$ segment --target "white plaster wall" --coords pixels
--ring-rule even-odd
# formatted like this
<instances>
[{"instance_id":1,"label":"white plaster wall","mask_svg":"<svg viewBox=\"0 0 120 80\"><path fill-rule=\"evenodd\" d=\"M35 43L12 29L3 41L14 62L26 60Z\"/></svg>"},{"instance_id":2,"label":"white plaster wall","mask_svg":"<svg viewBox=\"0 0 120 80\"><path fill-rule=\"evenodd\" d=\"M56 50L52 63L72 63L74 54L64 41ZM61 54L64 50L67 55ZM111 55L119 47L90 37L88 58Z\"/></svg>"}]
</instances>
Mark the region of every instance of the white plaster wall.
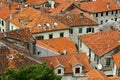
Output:
<instances>
[{"instance_id":1,"label":"white plaster wall","mask_svg":"<svg viewBox=\"0 0 120 80\"><path fill-rule=\"evenodd\" d=\"M55 31L42 33L35 34L35 36L44 36L44 39L49 39L49 34L53 34L53 38L60 38L60 33L63 32L64 33L64 37L69 37L69 30L57 30L59 31Z\"/></svg>"},{"instance_id":2,"label":"white plaster wall","mask_svg":"<svg viewBox=\"0 0 120 80\"><path fill-rule=\"evenodd\" d=\"M106 23L106 20L111 20L111 19L115 20L115 18L120 18L120 14L119 13L120 13L118 9L118 14L117 15L115 11L113 11L113 15L112 16L112 11L108 12L108 16L106 16L106 12L103 12L103 16L101 16L101 13L98 13L98 17L96 17L96 14L93 14L93 17L98 21L99 25L102 19L103 20L103 24Z\"/></svg>"},{"instance_id":3,"label":"white plaster wall","mask_svg":"<svg viewBox=\"0 0 120 80\"><path fill-rule=\"evenodd\" d=\"M71 37L74 43L78 44L78 35L81 35L88 34L90 33L86 33L87 28L94 28L94 33L97 32L97 26L81 26L77 27L71 27L72 30L73 28L73 34L70 33L70 37ZM79 28L82 28L82 33L79 33Z\"/></svg>"},{"instance_id":4,"label":"white plaster wall","mask_svg":"<svg viewBox=\"0 0 120 80\"><path fill-rule=\"evenodd\" d=\"M10 31L15 30L20 28L14 24L10 22ZM13 29L12 27L13 25Z\"/></svg>"},{"instance_id":5,"label":"white plaster wall","mask_svg":"<svg viewBox=\"0 0 120 80\"><path fill-rule=\"evenodd\" d=\"M36 55L34 56L38 57L42 57L53 56L57 56L61 54L58 53L53 51L40 46L41 45L36 45ZM38 55L38 52L40 52L42 53Z\"/></svg>"}]
</instances>

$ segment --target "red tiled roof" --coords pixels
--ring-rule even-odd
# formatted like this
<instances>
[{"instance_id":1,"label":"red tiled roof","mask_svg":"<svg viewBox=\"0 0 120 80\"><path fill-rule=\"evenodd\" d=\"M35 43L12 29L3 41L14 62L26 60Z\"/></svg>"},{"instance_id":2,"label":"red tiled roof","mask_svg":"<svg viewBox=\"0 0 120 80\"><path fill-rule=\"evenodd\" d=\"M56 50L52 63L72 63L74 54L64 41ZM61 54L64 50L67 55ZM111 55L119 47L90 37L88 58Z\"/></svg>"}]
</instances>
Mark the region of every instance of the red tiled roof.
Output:
<instances>
[{"instance_id":1,"label":"red tiled roof","mask_svg":"<svg viewBox=\"0 0 120 80\"><path fill-rule=\"evenodd\" d=\"M119 41L120 37L120 32L118 31L111 30L107 30L107 31L95 33L93 34L91 34L80 36L79 37L93 52L100 57L106 54L115 48L120 45L118 41Z\"/></svg>"},{"instance_id":2,"label":"red tiled roof","mask_svg":"<svg viewBox=\"0 0 120 80\"><path fill-rule=\"evenodd\" d=\"M77 52L77 49L74 43L72 41L70 38L55 38L55 39L48 39L48 40L37 41L37 45L43 46L43 47L50 49L50 50L54 50L55 52L57 51L58 53L63 54L63 52L65 50L67 51L67 54L73 54ZM40 44L39 44L39 42L41 43L42 42L43 44L45 44L44 46ZM68 42L66 43L66 42ZM48 45L46 46L46 45ZM49 47L48 47L49 46Z\"/></svg>"},{"instance_id":3,"label":"red tiled roof","mask_svg":"<svg viewBox=\"0 0 120 80\"><path fill-rule=\"evenodd\" d=\"M82 3L80 6L81 9L92 13L104 12L109 11L116 10L120 9L120 6L113 0L95 0L97 1L85 2L87 3ZM108 4L110 4L110 8L108 10L107 5Z\"/></svg>"},{"instance_id":4,"label":"red tiled roof","mask_svg":"<svg viewBox=\"0 0 120 80\"><path fill-rule=\"evenodd\" d=\"M108 77L101 71L94 69L90 71L87 73L88 78L93 79L104 79Z\"/></svg>"},{"instance_id":5,"label":"red tiled roof","mask_svg":"<svg viewBox=\"0 0 120 80\"><path fill-rule=\"evenodd\" d=\"M109 78L101 79L102 78L95 79L85 78L79 80L120 80L120 77L107 77Z\"/></svg>"},{"instance_id":6,"label":"red tiled roof","mask_svg":"<svg viewBox=\"0 0 120 80\"><path fill-rule=\"evenodd\" d=\"M46 3L48 0L27 0L27 4L35 4L33 5L37 4L38 5Z\"/></svg>"},{"instance_id":7,"label":"red tiled roof","mask_svg":"<svg viewBox=\"0 0 120 80\"><path fill-rule=\"evenodd\" d=\"M50 57L46 57L40 58L40 61L45 62L46 62L49 67L54 68L53 63L56 59L58 60L60 64L64 66L65 70L64 68L65 72L66 73L72 73L72 66L69 62L74 55L76 59L78 59L79 62L84 65L83 68L84 73L85 72L90 70L91 68L87 57L85 53L79 53L81 54L76 54L66 55L58 56Z\"/></svg>"},{"instance_id":8,"label":"red tiled roof","mask_svg":"<svg viewBox=\"0 0 120 80\"><path fill-rule=\"evenodd\" d=\"M9 18L11 14L16 13L18 11L16 9L12 9L12 7L10 11L8 8L8 6L3 7L0 11L0 18L4 19L5 20Z\"/></svg>"},{"instance_id":9,"label":"red tiled roof","mask_svg":"<svg viewBox=\"0 0 120 80\"><path fill-rule=\"evenodd\" d=\"M62 30L70 28L69 27L65 25L54 19L53 19L50 17L42 13L39 13L41 12L34 10L36 9L31 8L27 8L25 9L21 12L13 17L13 19L11 19L11 23L12 23L19 27L20 28L30 28L31 32L34 33L45 32L49 31ZM54 23L58 24L54 27L53 24Z\"/></svg>"},{"instance_id":10,"label":"red tiled roof","mask_svg":"<svg viewBox=\"0 0 120 80\"><path fill-rule=\"evenodd\" d=\"M113 56L114 61L118 69L119 67L120 69L120 52L119 52L114 55Z\"/></svg>"},{"instance_id":11,"label":"red tiled roof","mask_svg":"<svg viewBox=\"0 0 120 80\"><path fill-rule=\"evenodd\" d=\"M6 46L1 46L0 49L0 74L4 73L8 68L18 69L19 67L24 66L24 67L27 66L34 64L39 64L37 62L31 59L29 59L31 58L24 55L26 54L22 55L20 54L19 51L14 50ZM9 55L13 55L13 59L11 59L10 60Z\"/></svg>"},{"instance_id":12,"label":"red tiled roof","mask_svg":"<svg viewBox=\"0 0 120 80\"><path fill-rule=\"evenodd\" d=\"M6 36L3 37L6 37L14 39L20 41L25 42L29 43L28 42L31 40L29 39L33 37L31 32L30 32L29 28L23 28L25 29L21 29L10 31L11 32L2 33ZM24 32L24 36L23 34Z\"/></svg>"},{"instance_id":13,"label":"red tiled roof","mask_svg":"<svg viewBox=\"0 0 120 80\"><path fill-rule=\"evenodd\" d=\"M51 15L52 17L60 21L60 22L65 24L71 27L82 26L89 26L94 25L94 26L98 25L97 21L87 14L85 13L80 13L78 14L65 14L55 15ZM81 16L82 14L82 18Z\"/></svg>"}]
</instances>

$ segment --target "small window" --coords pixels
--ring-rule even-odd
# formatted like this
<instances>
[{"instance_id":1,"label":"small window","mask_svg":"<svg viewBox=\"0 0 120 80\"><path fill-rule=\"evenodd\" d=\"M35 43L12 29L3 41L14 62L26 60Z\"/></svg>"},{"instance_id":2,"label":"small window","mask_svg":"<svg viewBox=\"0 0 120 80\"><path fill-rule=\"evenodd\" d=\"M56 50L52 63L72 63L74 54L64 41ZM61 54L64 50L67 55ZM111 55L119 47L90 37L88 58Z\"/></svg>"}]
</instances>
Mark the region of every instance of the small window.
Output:
<instances>
[{"instance_id":1,"label":"small window","mask_svg":"<svg viewBox=\"0 0 120 80\"><path fill-rule=\"evenodd\" d=\"M115 21L117 21L117 18L115 18Z\"/></svg>"},{"instance_id":2,"label":"small window","mask_svg":"<svg viewBox=\"0 0 120 80\"><path fill-rule=\"evenodd\" d=\"M37 39L40 40L44 40L44 36L38 36Z\"/></svg>"},{"instance_id":3,"label":"small window","mask_svg":"<svg viewBox=\"0 0 120 80\"><path fill-rule=\"evenodd\" d=\"M116 14L118 14L118 10L116 10Z\"/></svg>"},{"instance_id":4,"label":"small window","mask_svg":"<svg viewBox=\"0 0 120 80\"><path fill-rule=\"evenodd\" d=\"M92 28L92 32L94 33L94 28Z\"/></svg>"},{"instance_id":5,"label":"small window","mask_svg":"<svg viewBox=\"0 0 120 80\"><path fill-rule=\"evenodd\" d=\"M106 58L106 65L109 66L110 66L111 58Z\"/></svg>"},{"instance_id":6,"label":"small window","mask_svg":"<svg viewBox=\"0 0 120 80\"><path fill-rule=\"evenodd\" d=\"M8 57L9 59L13 59L14 58L13 54L9 54Z\"/></svg>"},{"instance_id":7,"label":"small window","mask_svg":"<svg viewBox=\"0 0 120 80\"><path fill-rule=\"evenodd\" d=\"M108 22L108 20L105 21Z\"/></svg>"},{"instance_id":8,"label":"small window","mask_svg":"<svg viewBox=\"0 0 120 80\"><path fill-rule=\"evenodd\" d=\"M82 33L82 28L79 28L79 33Z\"/></svg>"},{"instance_id":9,"label":"small window","mask_svg":"<svg viewBox=\"0 0 120 80\"><path fill-rule=\"evenodd\" d=\"M4 28L2 31L4 32Z\"/></svg>"},{"instance_id":10,"label":"small window","mask_svg":"<svg viewBox=\"0 0 120 80\"><path fill-rule=\"evenodd\" d=\"M2 26L4 26L4 21L2 21Z\"/></svg>"},{"instance_id":11,"label":"small window","mask_svg":"<svg viewBox=\"0 0 120 80\"><path fill-rule=\"evenodd\" d=\"M87 33L92 32L92 28L87 28L86 34Z\"/></svg>"},{"instance_id":12,"label":"small window","mask_svg":"<svg viewBox=\"0 0 120 80\"><path fill-rule=\"evenodd\" d=\"M102 11L101 16L103 16L103 12Z\"/></svg>"},{"instance_id":13,"label":"small window","mask_svg":"<svg viewBox=\"0 0 120 80\"><path fill-rule=\"evenodd\" d=\"M103 24L103 20L102 21L101 19L100 24Z\"/></svg>"},{"instance_id":14,"label":"small window","mask_svg":"<svg viewBox=\"0 0 120 80\"><path fill-rule=\"evenodd\" d=\"M108 14L108 12L106 12L106 17Z\"/></svg>"},{"instance_id":15,"label":"small window","mask_svg":"<svg viewBox=\"0 0 120 80\"><path fill-rule=\"evenodd\" d=\"M36 53L39 55L42 53L40 52Z\"/></svg>"},{"instance_id":16,"label":"small window","mask_svg":"<svg viewBox=\"0 0 120 80\"><path fill-rule=\"evenodd\" d=\"M60 33L60 37L64 37L64 33L62 33L64 32Z\"/></svg>"},{"instance_id":17,"label":"small window","mask_svg":"<svg viewBox=\"0 0 120 80\"><path fill-rule=\"evenodd\" d=\"M96 17L98 17L98 13L96 13Z\"/></svg>"},{"instance_id":18,"label":"small window","mask_svg":"<svg viewBox=\"0 0 120 80\"><path fill-rule=\"evenodd\" d=\"M49 34L49 39L52 39L53 38L53 34Z\"/></svg>"},{"instance_id":19,"label":"small window","mask_svg":"<svg viewBox=\"0 0 120 80\"><path fill-rule=\"evenodd\" d=\"M61 74L61 69L58 69L58 74Z\"/></svg>"},{"instance_id":20,"label":"small window","mask_svg":"<svg viewBox=\"0 0 120 80\"><path fill-rule=\"evenodd\" d=\"M114 11L113 13L113 10L111 14L113 15Z\"/></svg>"},{"instance_id":21,"label":"small window","mask_svg":"<svg viewBox=\"0 0 120 80\"><path fill-rule=\"evenodd\" d=\"M73 34L73 29L69 29L69 33Z\"/></svg>"},{"instance_id":22,"label":"small window","mask_svg":"<svg viewBox=\"0 0 120 80\"><path fill-rule=\"evenodd\" d=\"M80 68L75 68L75 73L80 73Z\"/></svg>"}]
</instances>

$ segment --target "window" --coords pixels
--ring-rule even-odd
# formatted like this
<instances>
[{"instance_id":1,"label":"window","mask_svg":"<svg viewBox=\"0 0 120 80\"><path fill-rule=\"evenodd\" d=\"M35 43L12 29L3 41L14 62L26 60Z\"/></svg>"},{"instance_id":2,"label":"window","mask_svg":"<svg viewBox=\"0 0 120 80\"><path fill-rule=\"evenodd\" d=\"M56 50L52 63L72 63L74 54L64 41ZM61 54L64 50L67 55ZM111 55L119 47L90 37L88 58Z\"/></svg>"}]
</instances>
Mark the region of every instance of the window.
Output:
<instances>
[{"instance_id":1,"label":"window","mask_svg":"<svg viewBox=\"0 0 120 80\"><path fill-rule=\"evenodd\" d=\"M103 16L103 12L102 11L101 16Z\"/></svg>"},{"instance_id":2,"label":"window","mask_svg":"<svg viewBox=\"0 0 120 80\"><path fill-rule=\"evenodd\" d=\"M82 41L80 39L80 47L82 47Z\"/></svg>"},{"instance_id":3,"label":"window","mask_svg":"<svg viewBox=\"0 0 120 80\"><path fill-rule=\"evenodd\" d=\"M106 12L106 17L108 14L108 12Z\"/></svg>"},{"instance_id":4,"label":"window","mask_svg":"<svg viewBox=\"0 0 120 80\"><path fill-rule=\"evenodd\" d=\"M39 55L42 53L40 52L36 53Z\"/></svg>"},{"instance_id":5,"label":"window","mask_svg":"<svg viewBox=\"0 0 120 80\"><path fill-rule=\"evenodd\" d=\"M115 21L117 21L117 18L115 18Z\"/></svg>"},{"instance_id":6,"label":"window","mask_svg":"<svg viewBox=\"0 0 120 80\"><path fill-rule=\"evenodd\" d=\"M118 14L118 10L116 10L116 14Z\"/></svg>"},{"instance_id":7,"label":"window","mask_svg":"<svg viewBox=\"0 0 120 80\"><path fill-rule=\"evenodd\" d=\"M69 29L69 33L73 34L73 29Z\"/></svg>"},{"instance_id":8,"label":"window","mask_svg":"<svg viewBox=\"0 0 120 80\"><path fill-rule=\"evenodd\" d=\"M110 66L111 58L106 58L106 66Z\"/></svg>"},{"instance_id":9,"label":"window","mask_svg":"<svg viewBox=\"0 0 120 80\"><path fill-rule=\"evenodd\" d=\"M53 34L49 34L49 39L52 39L53 38Z\"/></svg>"},{"instance_id":10,"label":"window","mask_svg":"<svg viewBox=\"0 0 120 80\"><path fill-rule=\"evenodd\" d=\"M79 33L82 33L82 28L79 28Z\"/></svg>"},{"instance_id":11,"label":"window","mask_svg":"<svg viewBox=\"0 0 120 80\"><path fill-rule=\"evenodd\" d=\"M60 33L60 37L64 37L64 33L62 33L64 32Z\"/></svg>"},{"instance_id":12,"label":"window","mask_svg":"<svg viewBox=\"0 0 120 80\"><path fill-rule=\"evenodd\" d=\"M86 34L87 33L92 32L92 28L87 28Z\"/></svg>"},{"instance_id":13,"label":"window","mask_svg":"<svg viewBox=\"0 0 120 80\"><path fill-rule=\"evenodd\" d=\"M2 21L2 26L4 26L4 21Z\"/></svg>"},{"instance_id":14,"label":"window","mask_svg":"<svg viewBox=\"0 0 120 80\"><path fill-rule=\"evenodd\" d=\"M113 15L114 11L113 13L113 10L111 14Z\"/></svg>"},{"instance_id":15,"label":"window","mask_svg":"<svg viewBox=\"0 0 120 80\"><path fill-rule=\"evenodd\" d=\"M38 36L37 39L40 40L44 40L44 36Z\"/></svg>"},{"instance_id":16,"label":"window","mask_svg":"<svg viewBox=\"0 0 120 80\"><path fill-rule=\"evenodd\" d=\"M61 69L58 69L58 74L61 74Z\"/></svg>"},{"instance_id":17,"label":"window","mask_svg":"<svg viewBox=\"0 0 120 80\"><path fill-rule=\"evenodd\" d=\"M94 33L94 28L92 28L92 32Z\"/></svg>"},{"instance_id":18,"label":"window","mask_svg":"<svg viewBox=\"0 0 120 80\"><path fill-rule=\"evenodd\" d=\"M108 21L107 19L106 22Z\"/></svg>"},{"instance_id":19,"label":"window","mask_svg":"<svg viewBox=\"0 0 120 80\"><path fill-rule=\"evenodd\" d=\"M75 73L80 73L80 68L75 68Z\"/></svg>"},{"instance_id":20,"label":"window","mask_svg":"<svg viewBox=\"0 0 120 80\"><path fill-rule=\"evenodd\" d=\"M100 24L103 24L103 20L102 21L101 19Z\"/></svg>"},{"instance_id":21,"label":"window","mask_svg":"<svg viewBox=\"0 0 120 80\"><path fill-rule=\"evenodd\" d=\"M98 13L96 13L96 17L98 17Z\"/></svg>"}]
</instances>

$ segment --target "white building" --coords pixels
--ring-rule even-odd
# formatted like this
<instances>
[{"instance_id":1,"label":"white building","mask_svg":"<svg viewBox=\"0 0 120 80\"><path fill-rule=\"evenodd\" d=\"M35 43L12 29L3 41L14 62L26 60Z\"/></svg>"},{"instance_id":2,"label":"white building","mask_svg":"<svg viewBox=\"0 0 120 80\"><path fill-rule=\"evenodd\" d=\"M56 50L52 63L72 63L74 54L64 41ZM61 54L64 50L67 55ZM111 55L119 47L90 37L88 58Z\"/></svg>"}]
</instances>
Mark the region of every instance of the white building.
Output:
<instances>
[{"instance_id":1,"label":"white building","mask_svg":"<svg viewBox=\"0 0 120 80\"><path fill-rule=\"evenodd\" d=\"M88 13L92 16L98 21L99 25L103 24L109 20L111 20L111 19L116 21L116 20L120 18L120 6L113 0L94 0L96 1L83 3L80 5L81 10L82 10Z\"/></svg>"},{"instance_id":2,"label":"white building","mask_svg":"<svg viewBox=\"0 0 120 80\"><path fill-rule=\"evenodd\" d=\"M80 78L82 78L86 77L86 74L85 73L89 71L91 68L87 57L85 53L80 53L82 54L76 54L66 55L58 56L50 57L46 57L40 58L40 61L48 63L46 64L50 66L49 67L53 68L56 74L62 76L62 80L80 80Z\"/></svg>"},{"instance_id":3,"label":"white building","mask_svg":"<svg viewBox=\"0 0 120 80\"><path fill-rule=\"evenodd\" d=\"M107 31L95 33L94 34L90 34L81 36L79 36L79 52L86 52L86 53L89 58L89 60L93 68L99 69L103 71L106 75L114 75L115 77L116 73L116 69L114 65L113 67L114 63L112 56L118 52L120 51L120 45L119 43L120 33L119 31L107 30Z\"/></svg>"},{"instance_id":4,"label":"white building","mask_svg":"<svg viewBox=\"0 0 120 80\"><path fill-rule=\"evenodd\" d=\"M21 28L30 28L30 29L34 36L35 37L39 40L49 39L53 38L68 37L69 37L69 27L58 21L54 19L53 19L50 17L44 14L39 12L32 8L25 8L24 10L17 15L16 15L11 19L10 24L10 30L20 29Z\"/></svg>"}]
</instances>

